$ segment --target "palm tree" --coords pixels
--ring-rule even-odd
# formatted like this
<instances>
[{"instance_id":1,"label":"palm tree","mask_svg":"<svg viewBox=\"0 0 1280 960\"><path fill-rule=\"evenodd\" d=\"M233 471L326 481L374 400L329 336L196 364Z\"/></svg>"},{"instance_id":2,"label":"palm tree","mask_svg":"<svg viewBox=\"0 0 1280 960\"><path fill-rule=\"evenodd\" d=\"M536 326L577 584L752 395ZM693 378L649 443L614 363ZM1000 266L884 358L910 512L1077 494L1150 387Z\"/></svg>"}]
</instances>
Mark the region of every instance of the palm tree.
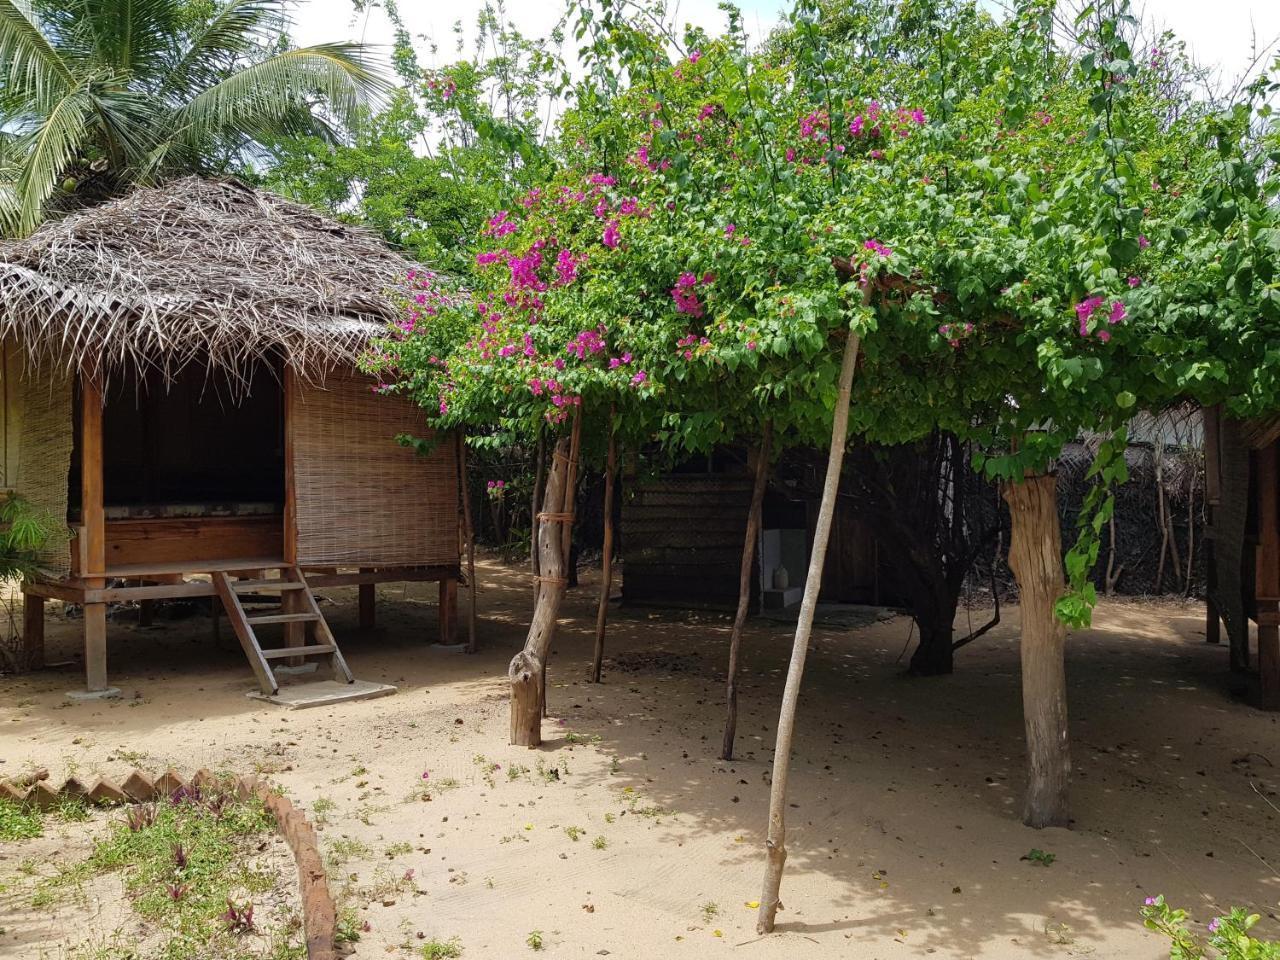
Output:
<instances>
[{"instance_id":1,"label":"palm tree","mask_svg":"<svg viewBox=\"0 0 1280 960\"><path fill-rule=\"evenodd\" d=\"M214 172L253 162L283 136L318 135L331 140L359 106L379 97L387 85L365 47L343 42L288 49L284 40L290 21L282 0L0 0L0 230L10 234L31 232L54 208L80 205L179 173Z\"/></svg>"}]
</instances>

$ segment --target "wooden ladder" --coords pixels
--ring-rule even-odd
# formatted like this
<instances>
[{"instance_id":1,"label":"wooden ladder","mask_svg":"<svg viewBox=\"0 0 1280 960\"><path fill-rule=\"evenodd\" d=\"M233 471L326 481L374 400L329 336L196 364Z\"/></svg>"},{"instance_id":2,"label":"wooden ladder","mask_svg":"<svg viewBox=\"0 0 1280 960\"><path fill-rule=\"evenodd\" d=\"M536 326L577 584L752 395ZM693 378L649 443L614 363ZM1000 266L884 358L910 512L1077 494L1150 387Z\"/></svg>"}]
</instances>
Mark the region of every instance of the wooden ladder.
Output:
<instances>
[{"instance_id":1,"label":"wooden ladder","mask_svg":"<svg viewBox=\"0 0 1280 960\"><path fill-rule=\"evenodd\" d=\"M214 586L264 695L273 695L278 692L279 685L270 664L274 659L327 656L334 680L351 684L354 679L320 610L314 595L298 567L280 567L280 577L268 579L233 579L225 572L219 571L212 573ZM263 649L253 628L257 625L302 623L305 634L307 624L313 624L311 641L300 645ZM301 612L288 612L249 616L240 600L242 594L280 591L283 608L285 596L296 593L305 609Z\"/></svg>"}]
</instances>

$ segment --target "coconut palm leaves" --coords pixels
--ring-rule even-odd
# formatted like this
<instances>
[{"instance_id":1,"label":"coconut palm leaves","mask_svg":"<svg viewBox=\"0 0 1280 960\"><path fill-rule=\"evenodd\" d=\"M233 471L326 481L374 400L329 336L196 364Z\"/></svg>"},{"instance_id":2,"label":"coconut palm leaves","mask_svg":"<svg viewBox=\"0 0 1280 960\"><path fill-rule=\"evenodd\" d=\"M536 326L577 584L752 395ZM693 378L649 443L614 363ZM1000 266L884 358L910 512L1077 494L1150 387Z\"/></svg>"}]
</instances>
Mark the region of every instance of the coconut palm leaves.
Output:
<instances>
[{"instance_id":1,"label":"coconut palm leaves","mask_svg":"<svg viewBox=\"0 0 1280 960\"><path fill-rule=\"evenodd\" d=\"M184 0L0 0L0 229L9 234L29 233L56 206L75 206L177 173L212 172L254 159L282 136L303 133L333 139L358 106L378 97L387 87L363 46L338 43L290 49L283 42L289 23L283 0L225 0L210 11Z\"/></svg>"}]
</instances>

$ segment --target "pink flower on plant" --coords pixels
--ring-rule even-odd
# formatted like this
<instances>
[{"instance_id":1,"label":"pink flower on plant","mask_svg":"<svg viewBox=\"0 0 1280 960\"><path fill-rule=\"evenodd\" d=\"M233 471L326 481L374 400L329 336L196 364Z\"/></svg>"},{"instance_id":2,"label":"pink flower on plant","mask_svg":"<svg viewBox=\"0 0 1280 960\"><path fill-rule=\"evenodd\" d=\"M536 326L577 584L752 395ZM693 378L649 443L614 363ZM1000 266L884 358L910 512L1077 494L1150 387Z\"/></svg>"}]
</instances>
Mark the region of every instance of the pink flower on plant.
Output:
<instances>
[{"instance_id":1,"label":"pink flower on plant","mask_svg":"<svg viewBox=\"0 0 1280 960\"><path fill-rule=\"evenodd\" d=\"M889 257L892 253L892 249L884 245L873 239L867 239L864 243L864 249L871 251L882 257Z\"/></svg>"},{"instance_id":2,"label":"pink flower on plant","mask_svg":"<svg viewBox=\"0 0 1280 960\"><path fill-rule=\"evenodd\" d=\"M735 223L730 223L725 226L724 231L725 235L731 237L737 229Z\"/></svg>"},{"instance_id":3,"label":"pink flower on plant","mask_svg":"<svg viewBox=\"0 0 1280 960\"><path fill-rule=\"evenodd\" d=\"M1140 235L1138 238L1138 243L1140 248L1143 249L1149 248L1150 242L1148 238L1144 235Z\"/></svg>"},{"instance_id":4,"label":"pink flower on plant","mask_svg":"<svg viewBox=\"0 0 1280 960\"><path fill-rule=\"evenodd\" d=\"M1100 341L1104 343L1109 342L1111 335L1110 331L1105 329L1098 330L1097 336Z\"/></svg>"},{"instance_id":5,"label":"pink flower on plant","mask_svg":"<svg viewBox=\"0 0 1280 960\"><path fill-rule=\"evenodd\" d=\"M647 379L647 375L645 371L641 370L634 374L630 382L633 386L638 387L645 383Z\"/></svg>"},{"instance_id":6,"label":"pink flower on plant","mask_svg":"<svg viewBox=\"0 0 1280 960\"><path fill-rule=\"evenodd\" d=\"M606 226L602 238L602 243L607 247L611 249L616 249L620 242L620 237L619 222L616 220L611 220Z\"/></svg>"},{"instance_id":7,"label":"pink flower on plant","mask_svg":"<svg viewBox=\"0 0 1280 960\"><path fill-rule=\"evenodd\" d=\"M1141 285L1142 282L1140 278L1136 276L1131 276L1127 278L1128 287L1135 288Z\"/></svg>"},{"instance_id":8,"label":"pink flower on plant","mask_svg":"<svg viewBox=\"0 0 1280 960\"><path fill-rule=\"evenodd\" d=\"M1122 321L1127 316L1126 307L1122 301L1116 300L1112 305L1108 317L1108 322L1113 325Z\"/></svg>"},{"instance_id":9,"label":"pink flower on plant","mask_svg":"<svg viewBox=\"0 0 1280 960\"><path fill-rule=\"evenodd\" d=\"M713 115L717 109L717 105L713 103L706 103L701 109L698 116L698 121L704 121Z\"/></svg>"},{"instance_id":10,"label":"pink flower on plant","mask_svg":"<svg viewBox=\"0 0 1280 960\"><path fill-rule=\"evenodd\" d=\"M688 60L690 64L694 64L698 63L702 56L700 49L694 49L689 55Z\"/></svg>"}]
</instances>

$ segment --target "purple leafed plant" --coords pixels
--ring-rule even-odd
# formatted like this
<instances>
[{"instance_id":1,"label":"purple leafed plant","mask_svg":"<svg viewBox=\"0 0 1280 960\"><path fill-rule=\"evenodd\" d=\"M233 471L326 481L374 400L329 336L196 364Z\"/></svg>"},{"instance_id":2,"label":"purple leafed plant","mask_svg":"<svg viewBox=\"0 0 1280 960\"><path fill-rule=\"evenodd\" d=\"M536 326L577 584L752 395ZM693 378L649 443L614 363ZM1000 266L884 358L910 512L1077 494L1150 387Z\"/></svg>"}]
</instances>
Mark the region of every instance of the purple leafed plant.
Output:
<instances>
[{"instance_id":1,"label":"purple leafed plant","mask_svg":"<svg viewBox=\"0 0 1280 960\"><path fill-rule=\"evenodd\" d=\"M221 917L231 932L238 933L249 933L255 931L253 915L253 904L249 902L239 906L228 897L227 902L228 908Z\"/></svg>"}]
</instances>

